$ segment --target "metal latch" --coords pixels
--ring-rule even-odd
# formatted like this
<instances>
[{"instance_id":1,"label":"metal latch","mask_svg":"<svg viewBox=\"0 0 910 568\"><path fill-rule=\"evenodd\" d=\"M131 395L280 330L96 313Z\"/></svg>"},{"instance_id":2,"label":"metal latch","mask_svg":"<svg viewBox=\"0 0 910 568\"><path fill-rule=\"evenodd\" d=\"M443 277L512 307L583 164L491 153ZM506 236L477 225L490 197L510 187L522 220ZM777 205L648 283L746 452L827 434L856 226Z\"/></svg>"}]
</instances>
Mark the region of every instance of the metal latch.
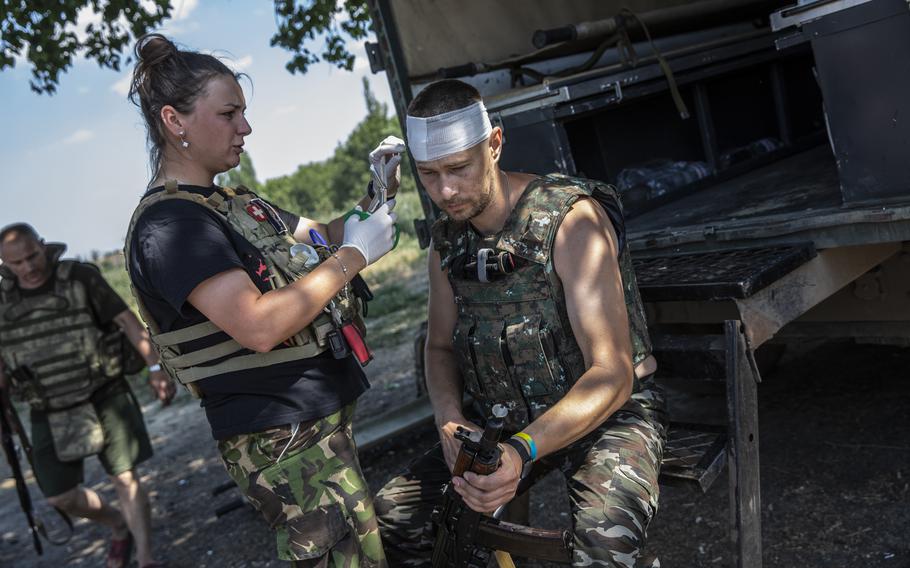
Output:
<instances>
[{"instance_id":1,"label":"metal latch","mask_svg":"<svg viewBox=\"0 0 910 568\"><path fill-rule=\"evenodd\" d=\"M365 42L365 49L369 63L371 72L374 74L385 70L385 63L378 43L377 42Z\"/></svg>"}]
</instances>

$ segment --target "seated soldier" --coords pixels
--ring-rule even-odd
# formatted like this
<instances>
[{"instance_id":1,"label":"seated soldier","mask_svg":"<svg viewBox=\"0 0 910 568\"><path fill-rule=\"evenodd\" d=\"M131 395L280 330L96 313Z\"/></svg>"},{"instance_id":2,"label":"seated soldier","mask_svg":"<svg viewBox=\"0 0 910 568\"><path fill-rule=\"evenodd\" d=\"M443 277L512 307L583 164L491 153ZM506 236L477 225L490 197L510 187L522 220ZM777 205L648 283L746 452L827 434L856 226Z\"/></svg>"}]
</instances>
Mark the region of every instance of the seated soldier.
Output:
<instances>
[{"instance_id":1,"label":"seated soldier","mask_svg":"<svg viewBox=\"0 0 910 568\"><path fill-rule=\"evenodd\" d=\"M386 485L377 496L376 508L390 566L428 566L433 544L431 514L450 475L460 444L453 436L458 426L478 430L461 409L464 392L472 396L481 415L487 417L493 404L502 402L510 408L506 428L513 436L503 443L501 469L485 477L470 472L451 481L469 508L490 513L514 497L520 481L533 468L535 477L557 467L565 476L573 521L575 566L637 566L660 565L643 556L647 528L657 508L659 468L666 436L665 400L651 378L656 369L624 231L621 207L615 189L601 182L553 174L544 176L504 171L498 166L503 146L503 130L492 127L478 92L463 82L448 80L428 85L409 105L407 121L408 144L421 182L443 214L434 227L429 263L429 315L426 351L426 381L441 442Z\"/></svg>"},{"instance_id":2,"label":"seated soldier","mask_svg":"<svg viewBox=\"0 0 910 568\"><path fill-rule=\"evenodd\" d=\"M29 402L35 479L50 504L72 516L85 518L107 526L114 532L106 564L110 568L128 567L134 544L140 568L156 566L150 543L150 512L147 491L141 483L135 467L153 455L140 408L123 375L123 333L149 366L149 383L162 404L169 404L176 391L173 382L162 372L145 328L92 264L60 259L66 246L55 243L45 244L32 227L21 222L0 230L0 374L0 389L12 387L13 393ZM104 502L97 493L83 486L83 458L97 454L115 489L120 503L120 510Z\"/></svg>"}]
</instances>

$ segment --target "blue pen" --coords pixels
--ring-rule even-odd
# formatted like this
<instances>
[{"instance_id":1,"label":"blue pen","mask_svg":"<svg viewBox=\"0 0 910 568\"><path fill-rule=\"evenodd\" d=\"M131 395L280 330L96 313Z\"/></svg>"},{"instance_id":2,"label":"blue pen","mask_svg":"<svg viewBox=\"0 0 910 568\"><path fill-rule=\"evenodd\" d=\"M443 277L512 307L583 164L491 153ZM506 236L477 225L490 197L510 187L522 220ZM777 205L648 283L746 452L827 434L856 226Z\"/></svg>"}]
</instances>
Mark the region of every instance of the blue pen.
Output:
<instances>
[{"instance_id":1,"label":"blue pen","mask_svg":"<svg viewBox=\"0 0 910 568\"><path fill-rule=\"evenodd\" d=\"M315 229L309 229L309 235L311 240L315 245L328 246L328 244L324 237Z\"/></svg>"}]
</instances>

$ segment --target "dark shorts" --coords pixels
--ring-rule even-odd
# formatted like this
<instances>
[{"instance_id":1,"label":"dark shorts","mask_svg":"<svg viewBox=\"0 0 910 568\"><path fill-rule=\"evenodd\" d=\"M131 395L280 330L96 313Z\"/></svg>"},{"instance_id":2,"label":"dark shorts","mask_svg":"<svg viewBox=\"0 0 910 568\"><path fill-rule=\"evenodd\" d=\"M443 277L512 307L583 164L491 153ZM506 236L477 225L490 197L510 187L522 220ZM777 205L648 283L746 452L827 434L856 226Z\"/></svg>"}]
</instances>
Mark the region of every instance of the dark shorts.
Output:
<instances>
[{"instance_id":1,"label":"dark shorts","mask_svg":"<svg viewBox=\"0 0 910 568\"><path fill-rule=\"evenodd\" d=\"M104 433L105 445L98 457L108 475L115 475L128 471L152 456L153 452L139 405L125 380L118 380L95 393L92 400ZM84 481L84 459L64 462L57 459L46 414L39 411L31 411L31 437L36 478L39 486L46 497L56 496L75 488Z\"/></svg>"}]
</instances>

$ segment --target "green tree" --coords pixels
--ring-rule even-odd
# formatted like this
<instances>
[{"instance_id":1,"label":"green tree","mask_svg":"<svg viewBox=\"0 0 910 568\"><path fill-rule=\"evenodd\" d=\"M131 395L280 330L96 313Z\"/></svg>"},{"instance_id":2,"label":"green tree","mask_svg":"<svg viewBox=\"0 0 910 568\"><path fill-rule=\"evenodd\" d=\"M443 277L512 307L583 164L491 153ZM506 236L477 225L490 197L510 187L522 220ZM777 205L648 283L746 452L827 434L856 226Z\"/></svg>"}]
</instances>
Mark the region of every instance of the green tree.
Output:
<instances>
[{"instance_id":1,"label":"green tree","mask_svg":"<svg viewBox=\"0 0 910 568\"><path fill-rule=\"evenodd\" d=\"M275 0L275 11L278 24L278 30L271 40L270 45L283 47L295 55L285 66L292 73L306 73L310 65L321 61L320 56L326 61L349 71L353 69L354 56L346 50L346 38L358 40L368 37L370 18L366 0L345 0L341 2L334 0L311 0L300 5L294 0ZM305 42L315 39L321 33L325 39L321 54L316 54L305 46Z\"/></svg>"},{"instance_id":2,"label":"green tree","mask_svg":"<svg viewBox=\"0 0 910 568\"><path fill-rule=\"evenodd\" d=\"M149 0L145 2L130 0L4 0L0 6L0 71L14 66L18 57L24 57L32 72L31 89L40 94L53 94L59 82L60 73L68 70L76 56L97 61L99 65L119 71L122 62L129 64L132 57L123 58L124 52L138 37L160 25L173 12L169 0ZM299 3L294 0L275 0L274 7L278 29L271 39L271 46L279 46L294 54L286 66L291 73L305 73L311 65L322 60L348 70L353 69L354 57L346 49L346 39L364 39L368 34L370 22L366 0L306 0ZM100 23L87 25L84 40L76 32L75 24L81 10L88 10L93 16L100 16ZM321 36L325 40L321 51L315 52L304 45Z\"/></svg>"},{"instance_id":3,"label":"green tree","mask_svg":"<svg viewBox=\"0 0 910 568\"><path fill-rule=\"evenodd\" d=\"M64 1L42 0L21 1L4 0L0 12L0 70L15 66L15 57L24 56L32 71L31 87L34 92L52 94L56 89L60 73L66 71L72 64L74 56L81 55L95 60L103 67L119 70L124 51L134 39L162 22L171 12L169 0L151 0L144 4L131 0L108 0L102 7L97 0L68 0ZM77 37L75 23L80 10L88 7L95 13L102 16L100 23L86 26L84 40Z\"/></svg>"},{"instance_id":4,"label":"green tree","mask_svg":"<svg viewBox=\"0 0 910 568\"><path fill-rule=\"evenodd\" d=\"M250 156L247 152L240 155L240 164L236 167L223 174L218 175L216 181L221 186L235 186L242 185L253 191L257 191L261 189L261 185L257 179L256 173Z\"/></svg>"},{"instance_id":5,"label":"green tree","mask_svg":"<svg viewBox=\"0 0 910 568\"><path fill-rule=\"evenodd\" d=\"M248 153L241 155L241 162L238 167L219 177L218 182L223 185L244 185L259 192L279 207L314 219L325 219L328 212L348 210L362 197L370 179L367 158L369 152L384 138L389 135L402 136L397 119L389 116L387 105L379 102L369 88L369 82L364 78L363 92L368 114L355 127L345 140L337 145L332 156L325 160L302 165L292 174L270 179L260 183L257 179L252 160ZM403 163L400 193L416 192L416 187L408 165ZM417 201L413 200L412 210L406 213L412 218L419 214ZM402 229L410 233L414 232L410 222L402 224ZM399 211L400 215L405 218L404 211Z\"/></svg>"}]
</instances>

